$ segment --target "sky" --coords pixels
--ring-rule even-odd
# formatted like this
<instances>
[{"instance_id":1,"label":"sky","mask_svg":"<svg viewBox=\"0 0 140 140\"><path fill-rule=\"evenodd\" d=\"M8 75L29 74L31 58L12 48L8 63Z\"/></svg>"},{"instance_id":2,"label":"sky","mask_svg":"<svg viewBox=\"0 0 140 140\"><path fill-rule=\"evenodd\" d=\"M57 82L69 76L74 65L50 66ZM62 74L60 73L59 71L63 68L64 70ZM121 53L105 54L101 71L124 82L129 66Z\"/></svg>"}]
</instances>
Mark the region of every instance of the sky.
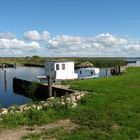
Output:
<instances>
[{"instance_id":1,"label":"sky","mask_svg":"<svg viewBox=\"0 0 140 140\"><path fill-rule=\"evenodd\" d=\"M12 57L33 56L35 55L49 57L140 57L140 15L139 17L140 9L140 0L0 0L0 57Z\"/></svg>"}]
</instances>

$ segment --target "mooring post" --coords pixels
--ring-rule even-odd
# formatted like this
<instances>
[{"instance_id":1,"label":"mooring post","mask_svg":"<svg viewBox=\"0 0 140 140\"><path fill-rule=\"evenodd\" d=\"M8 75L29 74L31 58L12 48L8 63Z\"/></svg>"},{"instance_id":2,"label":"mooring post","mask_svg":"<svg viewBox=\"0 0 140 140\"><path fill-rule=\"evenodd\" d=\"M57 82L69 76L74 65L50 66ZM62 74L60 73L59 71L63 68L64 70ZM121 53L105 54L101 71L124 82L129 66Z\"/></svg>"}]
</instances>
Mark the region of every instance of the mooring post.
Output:
<instances>
[{"instance_id":1,"label":"mooring post","mask_svg":"<svg viewBox=\"0 0 140 140\"><path fill-rule=\"evenodd\" d=\"M15 62L14 67L16 70L16 64Z\"/></svg>"},{"instance_id":2,"label":"mooring post","mask_svg":"<svg viewBox=\"0 0 140 140\"><path fill-rule=\"evenodd\" d=\"M4 68L4 80L6 83L6 70Z\"/></svg>"},{"instance_id":3,"label":"mooring post","mask_svg":"<svg viewBox=\"0 0 140 140\"><path fill-rule=\"evenodd\" d=\"M7 89L7 85L6 76L6 70L4 68L4 89L6 94Z\"/></svg>"},{"instance_id":4,"label":"mooring post","mask_svg":"<svg viewBox=\"0 0 140 140\"><path fill-rule=\"evenodd\" d=\"M108 77L108 68L106 68L106 77Z\"/></svg>"},{"instance_id":5,"label":"mooring post","mask_svg":"<svg viewBox=\"0 0 140 140\"><path fill-rule=\"evenodd\" d=\"M119 76L121 73L121 68L119 64L118 69Z\"/></svg>"},{"instance_id":6,"label":"mooring post","mask_svg":"<svg viewBox=\"0 0 140 140\"><path fill-rule=\"evenodd\" d=\"M49 75L47 76L48 84L48 91L49 97L52 97L52 82L51 75Z\"/></svg>"},{"instance_id":7,"label":"mooring post","mask_svg":"<svg viewBox=\"0 0 140 140\"><path fill-rule=\"evenodd\" d=\"M121 73L120 69L120 65L117 65L116 68L116 75L120 75Z\"/></svg>"}]
</instances>

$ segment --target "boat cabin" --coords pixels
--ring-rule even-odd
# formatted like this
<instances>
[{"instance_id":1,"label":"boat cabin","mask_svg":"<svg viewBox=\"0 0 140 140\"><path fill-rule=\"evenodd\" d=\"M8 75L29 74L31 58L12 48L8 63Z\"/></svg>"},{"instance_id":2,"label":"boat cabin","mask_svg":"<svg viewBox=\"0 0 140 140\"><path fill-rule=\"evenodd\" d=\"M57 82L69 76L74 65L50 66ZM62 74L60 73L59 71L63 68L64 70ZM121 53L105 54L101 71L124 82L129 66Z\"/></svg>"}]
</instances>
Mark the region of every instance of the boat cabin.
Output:
<instances>
[{"instance_id":1,"label":"boat cabin","mask_svg":"<svg viewBox=\"0 0 140 140\"><path fill-rule=\"evenodd\" d=\"M48 76L46 75L50 75L52 76L54 80L61 80L70 79L74 79L78 78L78 73L77 75L74 71L74 62L68 61L69 62L64 61L60 62L55 61L51 61L49 62L45 62L45 75Z\"/></svg>"},{"instance_id":2,"label":"boat cabin","mask_svg":"<svg viewBox=\"0 0 140 140\"><path fill-rule=\"evenodd\" d=\"M92 67L94 68L82 68L78 69L78 78L94 78L99 77L100 70L98 69L100 68L96 68Z\"/></svg>"}]
</instances>

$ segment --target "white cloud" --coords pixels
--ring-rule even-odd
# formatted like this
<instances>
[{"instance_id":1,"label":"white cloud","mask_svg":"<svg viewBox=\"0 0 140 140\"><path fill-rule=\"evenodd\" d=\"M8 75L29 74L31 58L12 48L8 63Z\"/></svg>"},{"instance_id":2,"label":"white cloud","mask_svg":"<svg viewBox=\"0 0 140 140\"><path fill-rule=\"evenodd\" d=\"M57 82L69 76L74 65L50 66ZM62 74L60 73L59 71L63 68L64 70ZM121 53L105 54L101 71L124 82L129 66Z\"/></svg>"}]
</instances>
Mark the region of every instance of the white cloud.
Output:
<instances>
[{"instance_id":1,"label":"white cloud","mask_svg":"<svg viewBox=\"0 0 140 140\"><path fill-rule=\"evenodd\" d=\"M86 37L81 36L61 35L53 36L51 37L49 32L48 31L44 31L41 33L35 30L36 31L29 31L24 33L24 37L29 39L27 40L20 40L16 38L14 34L10 33L0 33L0 56L25 56L29 55L56 56L77 56L81 57L84 56L88 57L92 57L97 56L95 57L112 56L139 56L140 58L140 42L130 38L122 37L117 36L109 34L109 33Z\"/></svg>"},{"instance_id":2,"label":"white cloud","mask_svg":"<svg viewBox=\"0 0 140 140\"><path fill-rule=\"evenodd\" d=\"M0 39L0 55L3 56L26 56L28 53L28 55L32 55L34 53L38 53L39 50L40 52L41 47L39 46L41 45L36 42L33 42L27 43L22 40L14 39Z\"/></svg>"},{"instance_id":3,"label":"white cloud","mask_svg":"<svg viewBox=\"0 0 140 140\"><path fill-rule=\"evenodd\" d=\"M30 51L33 52L40 51L38 50L42 48L40 46L39 43L32 41L34 42L24 44L24 49L25 47L26 51Z\"/></svg>"},{"instance_id":4,"label":"white cloud","mask_svg":"<svg viewBox=\"0 0 140 140\"><path fill-rule=\"evenodd\" d=\"M33 31L29 31L24 33L25 40L26 39L34 41L38 41L41 40L41 37L38 31L34 30Z\"/></svg>"},{"instance_id":5,"label":"white cloud","mask_svg":"<svg viewBox=\"0 0 140 140\"><path fill-rule=\"evenodd\" d=\"M140 51L140 42L138 42L134 40L126 38L118 37L107 33L105 34L100 34L95 36L89 37L74 36L64 35L57 36L50 39L48 41L49 46L48 49L52 49L52 51L57 50L58 50L57 52L59 53L58 55L62 54L63 55L65 54L67 56L71 55L80 56L92 56L90 57L99 56L129 56L129 54L135 56L135 54L138 54L137 51ZM61 52L65 52L66 53L61 53ZM127 52L124 51L127 50ZM132 52L133 50L133 54ZM56 52L54 53L56 54Z\"/></svg>"},{"instance_id":6,"label":"white cloud","mask_svg":"<svg viewBox=\"0 0 140 140\"><path fill-rule=\"evenodd\" d=\"M47 31L43 31L43 33L41 35L42 40L47 41L48 41L49 37L50 37L50 33Z\"/></svg>"},{"instance_id":7,"label":"white cloud","mask_svg":"<svg viewBox=\"0 0 140 140\"><path fill-rule=\"evenodd\" d=\"M8 32L4 32L6 33L0 33L0 39L12 39L16 38L16 35L12 33Z\"/></svg>"},{"instance_id":8,"label":"white cloud","mask_svg":"<svg viewBox=\"0 0 140 140\"><path fill-rule=\"evenodd\" d=\"M48 41L49 37L50 37L50 33L48 31L44 31L41 33L37 32L39 31L34 30L32 31L28 31L24 33L24 38L28 40L35 41L42 41L40 40L44 41Z\"/></svg>"}]
</instances>

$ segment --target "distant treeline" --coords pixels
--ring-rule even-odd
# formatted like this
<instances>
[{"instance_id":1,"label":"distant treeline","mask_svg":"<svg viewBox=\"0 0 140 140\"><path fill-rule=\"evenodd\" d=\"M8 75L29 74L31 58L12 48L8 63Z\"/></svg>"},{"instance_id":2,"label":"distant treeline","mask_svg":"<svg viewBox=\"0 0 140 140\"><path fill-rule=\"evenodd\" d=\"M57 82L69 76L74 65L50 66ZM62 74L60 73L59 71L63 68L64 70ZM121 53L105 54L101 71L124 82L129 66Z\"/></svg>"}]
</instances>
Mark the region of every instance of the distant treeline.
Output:
<instances>
[{"instance_id":1,"label":"distant treeline","mask_svg":"<svg viewBox=\"0 0 140 140\"><path fill-rule=\"evenodd\" d=\"M95 57L97 58L79 57L54 57L56 58L52 57L44 57L36 56L37 55L30 57L31 56L21 57L2 57L0 58L1 62L0 63L4 63L6 62L11 63L15 63L28 66L28 65L32 66L30 65L42 65L40 66L44 65L44 62L47 61L57 60L58 61L74 61L75 63L75 67L79 66L81 63L86 62L90 62L95 67L114 67L118 65L122 66L126 65L126 61L124 59L120 58L106 58L108 57L103 58Z\"/></svg>"},{"instance_id":2,"label":"distant treeline","mask_svg":"<svg viewBox=\"0 0 140 140\"><path fill-rule=\"evenodd\" d=\"M88 62L87 61L93 64L94 67L104 68L105 67L114 67L119 65L120 66L125 66L126 65L126 61L122 59L116 58L79 58L77 59L76 60L75 66L76 65L77 67L80 63L84 62Z\"/></svg>"}]
</instances>

